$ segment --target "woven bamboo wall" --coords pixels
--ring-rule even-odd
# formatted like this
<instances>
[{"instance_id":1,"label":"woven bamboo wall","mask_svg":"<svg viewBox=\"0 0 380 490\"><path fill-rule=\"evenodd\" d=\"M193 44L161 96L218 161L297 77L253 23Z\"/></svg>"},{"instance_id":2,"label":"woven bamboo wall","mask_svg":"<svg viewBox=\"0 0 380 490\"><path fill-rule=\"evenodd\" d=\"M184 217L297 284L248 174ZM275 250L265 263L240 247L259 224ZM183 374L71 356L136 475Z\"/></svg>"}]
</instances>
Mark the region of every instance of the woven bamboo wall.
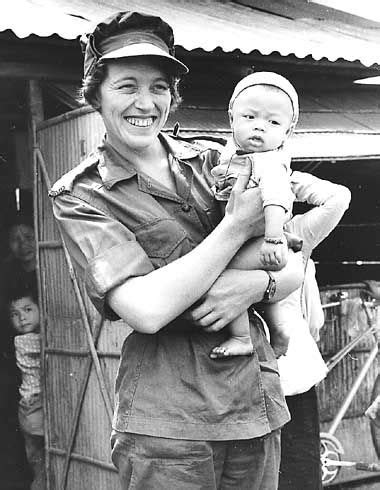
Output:
<instances>
[{"instance_id":1,"label":"woven bamboo wall","mask_svg":"<svg viewBox=\"0 0 380 490\"><path fill-rule=\"evenodd\" d=\"M66 480L66 488L72 490L87 488L94 490L110 490L119 488L118 478L110 460L110 445L109 441L111 426L97 376L89 352L89 344L63 250L59 243L59 233L51 211L51 205L47 196L47 187L39 171L38 185L39 257L44 306L47 322L44 338L44 374L46 394L47 428L50 485L51 489L62 488L62 482ZM79 110L41 125L38 130L38 141L50 180L54 182L64 173L81 161L85 155L100 142L104 130L101 118L94 112ZM121 322L100 324L99 316L90 303L80 284L91 331L93 335L100 329L96 346L107 392L113 407L113 387L122 343L128 332L127 327ZM65 478L65 463L68 468Z\"/></svg>"}]
</instances>

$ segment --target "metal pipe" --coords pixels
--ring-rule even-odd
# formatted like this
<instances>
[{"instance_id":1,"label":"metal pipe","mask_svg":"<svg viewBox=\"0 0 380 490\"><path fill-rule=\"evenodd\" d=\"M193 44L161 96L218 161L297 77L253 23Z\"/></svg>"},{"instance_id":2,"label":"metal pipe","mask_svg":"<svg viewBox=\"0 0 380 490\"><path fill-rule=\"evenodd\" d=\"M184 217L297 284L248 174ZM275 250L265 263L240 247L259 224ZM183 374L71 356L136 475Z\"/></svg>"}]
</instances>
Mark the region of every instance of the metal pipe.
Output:
<instances>
[{"instance_id":1,"label":"metal pipe","mask_svg":"<svg viewBox=\"0 0 380 490\"><path fill-rule=\"evenodd\" d=\"M357 392L362 382L365 377L378 353L378 347L376 344L371 351L366 361L360 371L347 395L334 419L333 420L329 430L328 429L328 434L333 435L344 416L350 404Z\"/></svg>"},{"instance_id":2,"label":"metal pipe","mask_svg":"<svg viewBox=\"0 0 380 490\"><path fill-rule=\"evenodd\" d=\"M329 360L326 364L329 370L330 371L357 345L362 339L370 333L374 333L375 329L372 325L354 339L352 340L333 356Z\"/></svg>"}]
</instances>

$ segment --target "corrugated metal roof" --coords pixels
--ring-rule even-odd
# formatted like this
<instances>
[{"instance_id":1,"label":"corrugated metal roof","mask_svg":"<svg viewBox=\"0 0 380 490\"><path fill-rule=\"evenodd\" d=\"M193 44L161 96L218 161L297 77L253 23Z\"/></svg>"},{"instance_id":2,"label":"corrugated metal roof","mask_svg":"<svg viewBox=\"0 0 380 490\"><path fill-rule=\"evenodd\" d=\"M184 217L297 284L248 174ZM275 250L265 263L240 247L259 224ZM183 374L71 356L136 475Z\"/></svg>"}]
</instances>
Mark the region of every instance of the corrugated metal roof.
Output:
<instances>
[{"instance_id":1,"label":"corrugated metal roof","mask_svg":"<svg viewBox=\"0 0 380 490\"><path fill-rule=\"evenodd\" d=\"M290 149L295 160L335 160L380 158L380 88L373 88L359 89L355 88L336 92L323 92L316 95L309 93L300 94L300 119L293 137L290 142ZM179 122L182 136L192 136L202 134L224 137L229 136L230 130L226 108L221 108L188 106L184 105L171 115L166 128L171 130L176 122Z\"/></svg>"},{"instance_id":2,"label":"corrugated metal roof","mask_svg":"<svg viewBox=\"0 0 380 490\"><path fill-rule=\"evenodd\" d=\"M200 48L208 52L221 47L226 53L238 49L245 54L256 50L265 55L277 52L284 56L293 54L299 58L304 58L310 55L316 60L326 58L332 62L341 58L348 61L359 60L365 67L380 63L380 29L350 22L343 15L341 22L336 15L333 20L309 18L289 18L229 1L207 0L178 1L162 0L131 0L126 3L124 0L105 0L101 2L93 0L11 0L2 11L0 18L0 30L12 29L19 37L25 37L29 34L47 36L56 33L67 39L73 39L87 29L90 23L71 15L79 15L92 22L97 22L112 12L126 8L159 15L169 22L174 28L177 44L189 51ZM307 7L303 6L303 14Z\"/></svg>"},{"instance_id":3,"label":"corrugated metal roof","mask_svg":"<svg viewBox=\"0 0 380 490\"><path fill-rule=\"evenodd\" d=\"M317 94L306 92L300 93L300 119L296 129L297 132L316 131L349 132L380 133L380 87L358 89L355 85L354 88L336 91L322 91ZM227 114L227 102L225 107L186 106L186 101L169 119L169 125L173 125L177 119L181 126L188 129L209 130L216 132L220 131L224 132L229 130L229 124Z\"/></svg>"},{"instance_id":4,"label":"corrugated metal roof","mask_svg":"<svg viewBox=\"0 0 380 490\"><path fill-rule=\"evenodd\" d=\"M300 119L290 144L293 157L297 160L336 160L380 158L380 87L361 87L355 86L349 89L337 91L324 91L317 94L308 92L300 94ZM180 134L184 136L207 135L222 137L227 137L231 134L226 107L186 105L186 101L177 111L170 115L165 131L171 132L176 122L180 123ZM67 103L66 99L70 99L75 107L75 96L77 89L74 85L50 83L47 85L54 90L57 97L61 93L65 94L63 101ZM92 110L82 108L82 112Z\"/></svg>"},{"instance_id":5,"label":"corrugated metal roof","mask_svg":"<svg viewBox=\"0 0 380 490\"><path fill-rule=\"evenodd\" d=\"M47 37L56 34L65 39L74 39L89 28L90 22L75 16L68 13L58 5L54 7L54 2L47 2L51 5L43 5L44 2L36 2L32 0L12 0L6 2L6 6L2 6L0 14L0 31L11 30L20 38L24 38L34 34L41 37Z\"/></svg>"}]
</instances>

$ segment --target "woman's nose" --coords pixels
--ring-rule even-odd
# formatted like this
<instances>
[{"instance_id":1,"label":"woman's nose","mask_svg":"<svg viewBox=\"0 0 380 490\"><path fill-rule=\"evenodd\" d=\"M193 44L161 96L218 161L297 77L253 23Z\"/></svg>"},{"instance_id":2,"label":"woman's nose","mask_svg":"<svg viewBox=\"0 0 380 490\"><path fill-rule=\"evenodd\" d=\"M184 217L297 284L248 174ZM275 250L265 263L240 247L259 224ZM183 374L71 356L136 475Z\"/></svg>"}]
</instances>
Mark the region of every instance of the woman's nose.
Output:
<instances>
[{"instance_id":1,"label":"woman's nose","mask_svg":"<svg viewBox=\"0 0 380 490\"><path fill-rule=\"evenodd\" d=\"M154 106L153 100L150 91L146 90L141 90L137 93L136 98L134 104L136 108L143 110L148 110L153 108Z\"/></svg>"}]
</instances>

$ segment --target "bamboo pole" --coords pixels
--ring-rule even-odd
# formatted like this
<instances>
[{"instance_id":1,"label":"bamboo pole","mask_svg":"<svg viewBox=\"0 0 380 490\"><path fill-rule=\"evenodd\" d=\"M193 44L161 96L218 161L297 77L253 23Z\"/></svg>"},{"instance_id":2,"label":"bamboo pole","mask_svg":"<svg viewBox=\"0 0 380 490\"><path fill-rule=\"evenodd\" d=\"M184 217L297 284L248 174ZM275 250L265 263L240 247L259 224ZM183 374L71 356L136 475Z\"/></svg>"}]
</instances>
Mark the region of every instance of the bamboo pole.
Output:
<instances>
[{"instance_id":1,"label":"bamboo pole","mask_svg":"<svg viewBox=\"0 0 380 490\"><path fill-rule=\"evenodd\" d=\"M70 466L70 462L72 458L73 453L73 449L76 438L80 415L82 408L91 372L91 368L94 360L90 357L87 361L84 370L83 380L79 392L78 401L75 410L73 419L73 423L71 428L68 445L65 452L65 459L62 477L60 484L61 490L65 490L67 487L67 483ZM103 321L101 321L95 330L94 335L94 342L96 343L99 337L102 327Z\"/></svg>"},{"instance_id":2,"label":"bamboo pole","mask_svg":"<svg viewBox=\"0 0 380 490\"><path fill-rule=\"evenodd\" d=\"M47 416L48 410L48 402L46 394L47 390L46 369L45 361L46 357L45 349L46 345L46 305L43 285L44 281L42 275L40 259L39 236L40 229L39 224L39 211L41 207L41 197L39 193L39 187L40 179L38 163L34 149L37 145L37 138L36 125L44 120L44 113L41 87L37 80L28 80L28 101L29 123L28 127L29 131L29 143L32 150L33 180L33 214L35 238L36 262L36 270L38 293L38 302L40 314L41 348L41 361L40 373L42 388L42 396L44 419L44 435L45 459L45 469L47 490L50 490L50 461L47 450L49 433L48 428L48 420Z\"/></svg>"},{"instance_id":3,"label":"bamboo pole","mask_svg":"<svg viewBox=\"0 0 380 490\"><path fill-rule=\"evenodd\" d=\"M78 461L90 464L113 472L117 472L117 470L114 466L113 464L103 462L93 458L81 455L77 453L72 453L72 459ZM59 456L63 456L65 455L65 451L61 449L53 447L49 449L50 453Z\"/></svg>"}]
</instances>

